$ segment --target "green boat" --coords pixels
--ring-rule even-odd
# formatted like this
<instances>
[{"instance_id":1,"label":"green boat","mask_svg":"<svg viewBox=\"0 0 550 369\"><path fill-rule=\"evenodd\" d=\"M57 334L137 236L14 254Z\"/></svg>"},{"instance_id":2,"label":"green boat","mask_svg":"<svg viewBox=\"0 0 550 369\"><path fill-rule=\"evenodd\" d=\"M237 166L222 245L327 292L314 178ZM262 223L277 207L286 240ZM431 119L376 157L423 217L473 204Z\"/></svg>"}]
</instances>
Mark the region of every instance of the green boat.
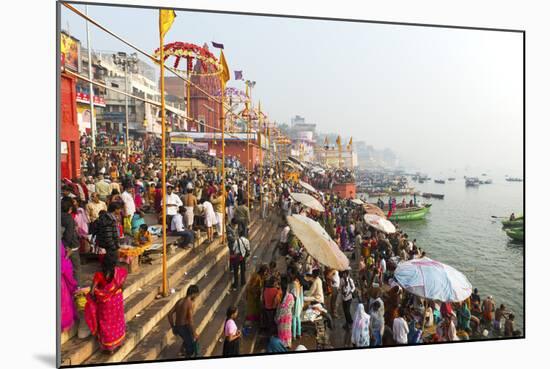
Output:
<instances>
[{"instance_id":1,"label":"green boat","mask_svg":"<svg viewBox=\"0 0 550 369\"><path fill-rule=\"evenodd\" d=\"M388 218L392 221L400 221L419 220L424 218L429 211L429 207L421 206L423 207L417 207L401 209L398 209Z\"/></svg>"},{"instance_id":2,"label":"green boat","mask_svg":"<svg viewBox=\"0 0 550 369\"><path fill-rule=\"evenodd\" d=\"M505 231L507 235L507 236L516 241L524 241L524 229L522 228L512 228L510 229L506 229Z\"/></svg>"},{"instance_id":3,"label":"green boat","mask_svg":"<svg viewBox=\"0 0 550 369\"><path fill-rule=\"evenodd\" d=\"M512 221L508 220L502 220L503 227L504 229L509 228L523 228L524 224L524 222L523 218L519 218L521 219L516 219Z\"/></svg>"}]
</instances>

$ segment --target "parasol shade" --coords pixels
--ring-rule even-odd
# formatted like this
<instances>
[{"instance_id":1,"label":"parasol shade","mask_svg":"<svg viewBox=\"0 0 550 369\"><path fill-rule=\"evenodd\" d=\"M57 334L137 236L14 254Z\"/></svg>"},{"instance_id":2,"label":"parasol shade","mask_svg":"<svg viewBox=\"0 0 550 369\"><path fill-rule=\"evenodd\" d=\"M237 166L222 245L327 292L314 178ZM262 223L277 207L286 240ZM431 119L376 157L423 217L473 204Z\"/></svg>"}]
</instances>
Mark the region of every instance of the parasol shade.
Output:
<instances>
[{"instance_id":1,"label":"parasol shade","mask_svg":"<svg viewBox=\"0 0 550 369\"><path fill-rule=\"evenodd\" d=\"M445 302L458 302L463 301L471 295L472 291L472 285L462 273L450 266L426 257L419 259L415 259L399 263L394 273L394 278L404 289L413 294L423 298Z\"/></svg>"},{"instance_id":2,"label":"parasol shade","mask_svg":"<svg viewBox=\"0 0 550 369\"><path fill-rule=\"evenodd\" d=\"M377 206L372 204L368 204L368 203L363 206L367 214L374 214L379 216L385 219L386 217L384 211Z\"/></svg>"},{"instance_id":3,"label":"parasol shade","mask_svg":"<svg viewBox=\"0 0 550 369\"><path fill-rule=\"evenodd\" d=\"M305 189L309 191L314 193L318 193L318 192L313 186L308 183L301 180L299 180L299 184Z\"/></svg>"},{"instance_id":4,"label":"parasol shade","mask_svg":"<svg viewBox=\"0 0 550 369\"><path fill-rule=\"evenodd\" d=\"M290 195L294 201L301 203L305 206L312 209L320 212L324 212L326 210L325 209L321 203L316 199L310 195L303 193L294 193L294 192L290 194Z\"/></svg>"},{"instance_id":5,"label":"parasol shade","mask_svg":"<svg viewBox=\"0 0 550 369\"><path fill-rule=\"evenodd\" d=\"M383 218L378 215L374 214L365 214L364 217L365 222L370 226L381 231L385 233L395 233L396 229L394 225L389 221L387 219Z\"/></svg>"},{"instance_id":6,"label":"parasol shade","mask_svg":"<svg viewBox=\"0 0 550 369\"><path fill-rule=\"evenodd\" d=\"M335 269L339 271L347 270L349 267L349 260L346 255L342 252L338 246L330 237L319 223L305 216L295 214L286 218L292 231L301 242L308 253L321 264Z\"/></svg>"},{"instance_id":7,"label":"parasol shade","mask_svg":"<svg viewBox=\"0 0 550 369\"><path fill-rule=\"evenodd\" d=\"M352 199L351 202L357 205L362 205L365 203L360 199L359 199L355 198L357 199Z\"/></svg>"}]
</instances>

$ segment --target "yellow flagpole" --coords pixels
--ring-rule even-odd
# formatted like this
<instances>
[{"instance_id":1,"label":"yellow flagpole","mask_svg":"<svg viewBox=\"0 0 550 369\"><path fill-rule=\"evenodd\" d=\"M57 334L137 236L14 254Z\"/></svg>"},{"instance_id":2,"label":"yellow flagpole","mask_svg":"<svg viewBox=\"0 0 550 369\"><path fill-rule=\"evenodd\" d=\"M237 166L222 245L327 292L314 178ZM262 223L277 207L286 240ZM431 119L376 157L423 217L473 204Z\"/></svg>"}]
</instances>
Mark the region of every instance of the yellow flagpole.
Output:
<instances>
[{"instance_id":1,"label":"yellow flagpole","mask_svg":"<svg viewBox=\"0 0 550 369\"><path fill-rule=\"evenodd\" d=\"M261 102L259 102L258 111L258 141L260 152L260 168L259 172L260 194L260 213L262 212L263 206L263 192L262 194L263 188L263 150L262 127L262 123L263 123L261 111Z\"/></svg>"},{"instance_id":2,"label":"yellow flagpole","mask_svg":"<svg viewBox=\"0 0 550 369\"><path fill-rule=\"evenodd\" d=\"M187 66L187 78L190 80L186 82L187 102L187 122L188 126L189 124L191 116L191 107L190 103L191 101L190 96L191 90L191 86L189 82L191 79L191 71L190 64L188 61ZM197 129L200 133L200 127L197 127ZM189 130L189 125L188 127Z\"/></svg>"},{"instance_id":3,"label":"yellow flagpole","mask_svg":"<svg viewBox=\"0 0 550 369\"><path fill-rule=\"evenodd\" d=\"M247 206L250 212L250 122L251 118L250 115L250 111L249 114L247 121Z\"/></svg>"},{"instance_id":4,"label":"yellow flagpole","mask_svg":"<svg viewBox=\"0 0 550 369\"><path fill-rule=\"evenodd\" d=\"M166 149L165 145L166 143L165 101L164 80L164 36L163 32L160 32L160 82L161 104L161 138L162 142L161 149L162 177L161 181L162 185L162 229L163 259L162 260L162 296L168 296L167 265L167 254L166 221L166 157L165 153Z\"/></svg>"},{"instance_id":5,"label":"yellow flagpole","mask_svg":"<svg viewBox=\"0 0 550 369\"><path fill-rule=\"evenodd\" d=\"M222 112L221 119L221 139L222 153L221 184L223 200L222 201L222 242L225 242L225 199L226 195L225 190L225 134L224 136L225 130L225 120L224 103L223 105L224 98L225 82L221 79L224 77L220 77L221 87L221 114Z\"/></svg>"},{"instance_id":6,"label":"yellow flagpole","mask_svg":"<svg viewBox=\"0 0 550 369\"><path fill-rule=\"evenodd\" d=\"M248 114L247 125L247 206L250 212L251 209L250 206L250 135L251 115L251 111L250 106L251 98L249 95L249 87L247 83L246 88L246 95L247 99L246 106L246 110Z\"/></svg>"}]
</instances>

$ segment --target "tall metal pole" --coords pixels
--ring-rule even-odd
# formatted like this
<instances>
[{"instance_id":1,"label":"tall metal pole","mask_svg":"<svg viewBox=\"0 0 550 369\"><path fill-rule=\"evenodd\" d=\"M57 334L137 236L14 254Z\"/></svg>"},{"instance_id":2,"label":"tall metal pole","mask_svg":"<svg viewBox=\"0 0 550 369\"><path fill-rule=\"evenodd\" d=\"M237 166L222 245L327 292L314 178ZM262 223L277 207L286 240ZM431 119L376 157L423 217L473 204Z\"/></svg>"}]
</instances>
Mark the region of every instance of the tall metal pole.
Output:
<instances>
[{"instance_id":1,"label":"tall metal pole","mask_svg":"<svg viewBox=\"0 0 550 369\"><path fill-rule=\"evenodd\" d=\"M129 122L128 101L128 95L126 95L125 96L125 109L126 131L125 141L126 145L126 160L129 160ZM125 92L128 94L128 61L127 56L126 58L123 65L124 66L125 76Z\"/></svg>"},{"instance_id":2,"label":"tall metal pole","mask_svg":"<svg viewBox=\"0 0 550 369\"><path fill-rule=\"evenodd\" d=\"M226 209L225 204L225 195L226 197L225 188L225 134L225 123L224 100L224 96L225 84L220 75L221 89L221 104L220 108L221 112L221 136L222 156L221 179L221 184L223 200L222 201L222 242L225 242L225 213Z\"/></svg>"},{"instance_id":3,"label":"tall metal pole","mask_svg":"<svg viewBox=\"0 0 550 369\"><path fill-rule=\"evenodd\" d=\"M187 65L187 79L186 84L187 104L187 117L188 131L189 129L189 125L191 116L190 111L191 113L190 97L191 89L190 89L191 69L192 65L188 60ZM200 133L200 127L197 127L197 129Z\"/></svg>"},{"instance_id":4,"label":"tall metal pole","mask_svg":"<svg viewBox=\"0 0 550 369\"><path fill-rule=\"evenodd\" d=\"M162 272L162 296L168 296L167 265L166 215L166 146L166 133L165 110L164 71L164 36L162 32L160 34L160 82L161 104L161 138L162 142L161 147L162 177L161 181L162 185L162 237L163 249Z\"/></svg>"},{"instance_id":5,"label":"tall metal pole","mask_svg":"<svg viewBox=\"0 0 550 369\"><path fill-rule=\"evenodd\" d=\"M96 121L94 115L94 97L93 84L94 83L90 82L89 86L90 94L89 93L90 98L91 132L92 148L95 149L96 145ZM92 64L91 43L90 36L89 23L87 19L86 22L87 45L88 53L88 77L90 81L93 81ZM88 5L85 5L85 14L88 15Z\"/></svg>"},{"instance_id":6,"label":"tall metal pole","mask_svg":"<svg viewBox=\"0 0 550 369\"><path fill-rule=\"evenodd\" d=\"M263 215L263 159L263 147L262 126L263 121L262 119L261 106L261 102L259 102L258 111L258 132L257 134L260 153L259 164L260 165L259 172L259 180L260 186L259 190L260 200L260 208L261 218Z\"/></svg>"}]
</instances>

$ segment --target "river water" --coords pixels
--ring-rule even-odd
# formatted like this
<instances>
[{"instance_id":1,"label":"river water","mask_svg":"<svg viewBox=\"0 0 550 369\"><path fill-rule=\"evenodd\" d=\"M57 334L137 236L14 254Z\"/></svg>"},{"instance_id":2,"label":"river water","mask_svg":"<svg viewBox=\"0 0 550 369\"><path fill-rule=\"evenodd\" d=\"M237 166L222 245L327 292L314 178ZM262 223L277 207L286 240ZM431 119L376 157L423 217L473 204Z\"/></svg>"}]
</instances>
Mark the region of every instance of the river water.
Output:
<instances>
[{"instance_id":1,"label":"river water","mask_svg":"<svg viewBox=\"0 0 550 369\"><path fill-rule=\"evenodd\" d=\"M524 280L524 244L512 242L502 229L502 223L490 216L509 216L512 212L523 213L523 182L509 182L493 178L493 184L481 185L477 188L465 186L464 179L458 177L455 181L448 181L444 184L437 184L432 181L422 184L411 182L417 191L445 194L444 200L427 199L417 196L417 201L432 203L432 207L424 220L404 222L400 223L402 229L408 234L410 239L416 239L418 246L427 252L427 256L450 265L463 272L468 278L474 287L477 287L482 298L492 295L498 306L502 303L515 314L516 329L524 330L523 284ZM376 198L370 198L368 202L376 202ZM406 197L407 202L412 197Z\"/></svg>"}]
</instances>

